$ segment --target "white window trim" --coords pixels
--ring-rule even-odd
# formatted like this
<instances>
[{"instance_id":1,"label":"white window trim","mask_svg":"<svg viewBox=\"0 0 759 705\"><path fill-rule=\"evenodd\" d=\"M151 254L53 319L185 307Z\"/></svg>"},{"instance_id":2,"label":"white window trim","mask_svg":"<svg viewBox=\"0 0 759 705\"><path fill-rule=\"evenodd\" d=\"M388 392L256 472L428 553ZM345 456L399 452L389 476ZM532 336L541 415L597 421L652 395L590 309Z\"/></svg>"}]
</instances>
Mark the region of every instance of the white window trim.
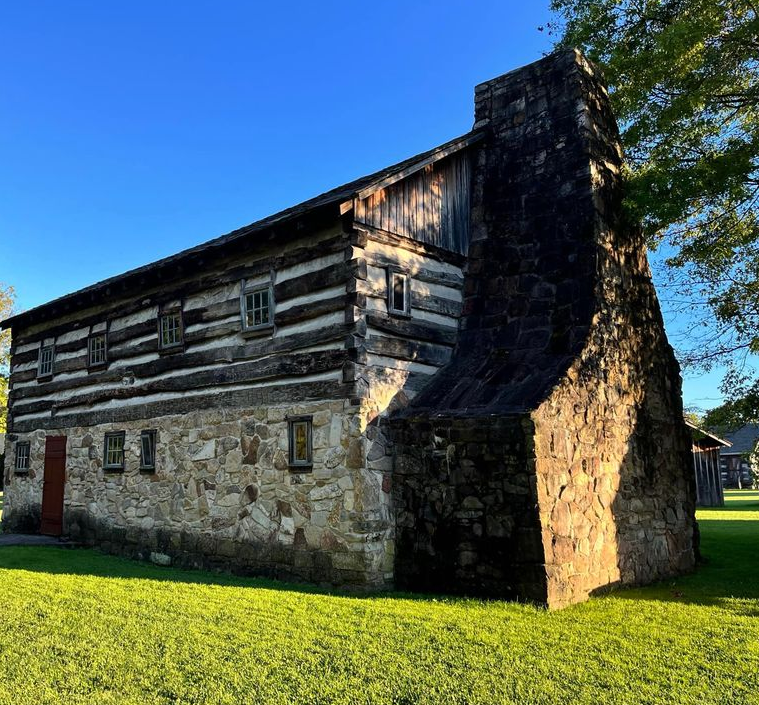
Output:
<instances>
[{"instance_id":1,"label":"white window trim","mask_svg":"<svg viewBox=\"0 0 759 705\"><path fill-rule=\"evenodd\" d=\"M387 268L387 307L389 315L394 316L411 317L411 278L408 272L397 266L391 266ZM394 282L393 280L395 275L399 275L403 277L404 281L404 305L403 309L398 309L394 307Z\"/></svg>"}]
</instances>

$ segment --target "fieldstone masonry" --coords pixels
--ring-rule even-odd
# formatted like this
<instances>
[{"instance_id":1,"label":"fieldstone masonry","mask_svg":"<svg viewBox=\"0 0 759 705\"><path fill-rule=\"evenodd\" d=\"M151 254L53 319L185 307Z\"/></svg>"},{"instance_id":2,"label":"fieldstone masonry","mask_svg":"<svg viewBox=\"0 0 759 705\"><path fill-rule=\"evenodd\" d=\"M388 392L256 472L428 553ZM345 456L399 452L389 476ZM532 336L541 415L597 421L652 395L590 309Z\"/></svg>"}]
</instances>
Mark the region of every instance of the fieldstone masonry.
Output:
<instances>
[{"instance_id":1,"label":"fieldstone masonry","mask_svg":"<svg viewBox=\"0 0 759 705\"><path fill-rule=\"evenodd\" d=\"M139 471L139 434L145 422L68 429L67 478L64 511L65 528L71 538L112 552L160 563L196 567L233 569L237 572L368 588L387 587L392 576L392 529L388 487L381 472L367 468L362 409L342 400L243 410L216 410L152 419L158 431L156 472ZM25 437L33 443L30 477L17 480L7 510L9 530L37 530L42 491L42 473L33 469L43 467L45 436L57 433L40 431ZM288 467L287 416L312 414L314 443L313 470L297 474ZM113 430L126 430L126 465L123 472L103 471L103 434Z\"/></svg>"},{"instance_id":2,"label":"fieldstone masonry","mask_svg":"<svg viewBox=\"0 0 759 705\"><path fill-rule=\"evenodd\" d=\"M622 220L621 153L616 126L598 73L578 52L562 52L476 88L476 126L487 133L475 165L472 210L473 234L466 274L464 311L459 340L451 362L393 423L396 440L396 581L399 586L531 599L558 608L613 585L643 583L692 569L698 539L687 431L683 421L677 362L666 339L639 229Z\"/></svg>"}]
</instances>

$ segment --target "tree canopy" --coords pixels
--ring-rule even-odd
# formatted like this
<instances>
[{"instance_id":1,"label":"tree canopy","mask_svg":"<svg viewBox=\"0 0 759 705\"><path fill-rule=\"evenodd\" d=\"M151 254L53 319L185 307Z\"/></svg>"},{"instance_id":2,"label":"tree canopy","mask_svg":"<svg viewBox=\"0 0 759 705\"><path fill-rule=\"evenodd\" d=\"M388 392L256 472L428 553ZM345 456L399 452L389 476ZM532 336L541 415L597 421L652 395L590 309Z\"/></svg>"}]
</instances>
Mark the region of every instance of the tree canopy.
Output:
<instances>
[{"instance_id":1,"label":"tree canopy","mask_svg":"<svg viewBox=\"0 0 759 705\"><path fill-rule=\"evenodd\" d=\"M5 432L6 428L8 386L10 352L10 331L5 331L0 333L0 433ZM0 282L0 321L11 315L14 307L15 299L15 294L13 288L5 285Z\"/></svg>"},{"instance_id":2,"label":"tree canopy","mask_svg":"<svg viewBox=\"0 0 759 705\"><path fill-rule=\"evenodd\" d=\"M759 385L746 364L748 354L759 352L759 22L755 0L551 0L557 20L549 26L559 46L578 46L604 69L627 157L627 208L630 215L642 224L651 247L663 246L667 254L669 294L683 310L701 305L700 319L707 325L694 327L680 351L684 362L708 367L716 362L727 363L729 371L722 388L733 400L744 399L741 409L749 412L752 398L759 413Z\"/></svg>"}]
</instances>

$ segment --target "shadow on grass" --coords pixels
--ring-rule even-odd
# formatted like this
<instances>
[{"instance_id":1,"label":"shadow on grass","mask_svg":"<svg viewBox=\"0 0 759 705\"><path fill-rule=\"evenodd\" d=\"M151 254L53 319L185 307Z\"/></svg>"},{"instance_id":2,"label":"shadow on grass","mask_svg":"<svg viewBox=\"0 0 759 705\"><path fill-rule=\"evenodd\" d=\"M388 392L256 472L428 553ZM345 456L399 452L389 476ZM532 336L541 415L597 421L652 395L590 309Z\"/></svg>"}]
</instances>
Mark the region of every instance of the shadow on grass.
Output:
<instances>
[{"instance_id":1,"label":"shadow on grass","mask_svg":"<svg viewBox=\"0 0 759 705\"><path fill-rule=\"evenodd\" d=\"M756 605L745 605L741 612L759 617L759 492L728 493L727 506L700 511L701 548L704 559L694 573L645 587L626 589L614 589L603 594L603 599L660 601L711 606L720 606L736 600L758 601ZM228 587L263 589L347 598L374 599L390 598L423 601L433 600L454 603L472 601L467 597L400 592L361 592L265 578L202 570L167 568L106 554L92 549L64 549L55 547L9 546L0 548L0 569L24 570L41 573L78 575L128 580L133 579Z\"/></svg>"},{"instance_id":2,"label":"shadow on grass","mask_svg":"<svg viewBox=\"0 0 759 705\"><path fill-rule=\"evenodd\" d=\"M438 602L455 603L469 602L472 598L388 591L372 592L336 588L248 575L238 575L221 571L215 572L207 570L161 567L148 563L110 555L94 549L84 548L66 548L35 546L0 546L0 569L19 570L49 574L86 576L124 580L149 580L194 585L260 589L293 592L308 595L328 596L352 599L383 599L388 598L421 601L434 600Z\"/></svg>"}]
</instances>

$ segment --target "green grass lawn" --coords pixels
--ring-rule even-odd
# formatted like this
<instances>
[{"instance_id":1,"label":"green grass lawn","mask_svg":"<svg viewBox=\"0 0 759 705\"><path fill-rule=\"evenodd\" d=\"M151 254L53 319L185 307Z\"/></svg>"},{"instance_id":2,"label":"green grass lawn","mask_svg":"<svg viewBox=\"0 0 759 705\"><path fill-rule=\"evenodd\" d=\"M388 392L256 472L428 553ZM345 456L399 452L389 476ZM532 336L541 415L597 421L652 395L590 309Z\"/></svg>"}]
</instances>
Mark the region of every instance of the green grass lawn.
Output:
<instances>
[{"instance_id":1,"label":"green grass lawn","mask_svg":"<svg viewBox=\"0 0 759 705\"><path fill-rule=\"evenodd\" d=\"M481 703L491 705L503 703L759 703L759 492L729 493L726 509L700 511L703 552L708 562L692 576L643 589L620 591L553 614L525 605L400 595L370 598L345 597L260 581L158 568L85 551L48 548L0 548L0 704L85 703L223 703L256 705L260 703Z\"/></svg>"}]
</instances>

